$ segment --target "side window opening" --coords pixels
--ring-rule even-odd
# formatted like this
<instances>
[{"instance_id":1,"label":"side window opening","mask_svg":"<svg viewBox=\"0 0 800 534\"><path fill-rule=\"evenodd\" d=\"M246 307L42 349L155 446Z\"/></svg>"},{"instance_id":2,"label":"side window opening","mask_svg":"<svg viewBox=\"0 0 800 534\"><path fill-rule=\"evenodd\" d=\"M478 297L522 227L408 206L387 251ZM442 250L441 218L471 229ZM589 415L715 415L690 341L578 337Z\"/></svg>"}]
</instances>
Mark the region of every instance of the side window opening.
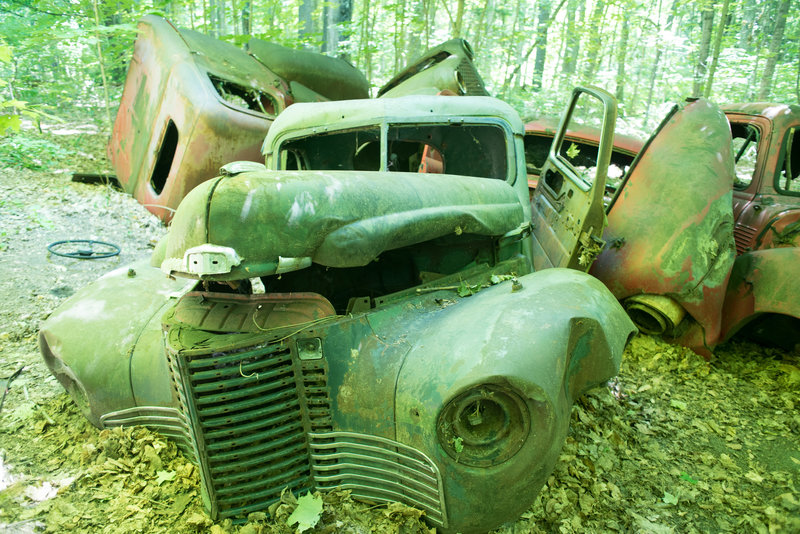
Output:
<instances>
[{"instance_id":1,"label":"side window opening","mask_svg":"<svg viewBox=\"0 0 800 534\"><path fill-rule=\"evenodd\" d=\"M799 128L795 126L787 132L782 145L778 171L775 184L778 191L787 194L800 196L800 135L797 135Z\"/></svg>"},{"instance_id":2,"label":"side window opening","mask_svg":"<svg viewBox=\"0 0 800 534\"><path fill-rule=\"evenodd\" d=\"M272 96L262 91L252 88L243 86L234 82L209 74L209 78L216 91L224 101L230 104L273 117L276 116L278 107L276 102Z\"/></svg>"},{"instance_id":3,"label":"side window opening","mask_svg":"<svg viewBox=\"0 0 800 534\"><path fill-rule=\"evenodd\" d=\"M757 150L760 139L760 133L757 127L749 124L741 124L731 123L732 142L735 165L735 177L734 188L738 190L747 189L750 185L754 176L757 160Z\"/></svg>"},{"instance_id":4,"label":"side window opening","mask_svg":"<svg viewBox=\"0 0 800 534\"><path fill-rule=\"evenodd\" d=\"M546 137L538 135L526 135L524 141L526 160L526 169L529 176L538 177L545 162L552 142L552 137ZM633 161L635 156L612 149L606 184L606 204L620 186ZM590 171L594 168L597 159L598 145L585 143L567 138L567 152L571 152L574 156L570 163L580 169L586 169ZM549 176L545 180L553 190L560 189L560 184L556 187L549 182L559 180L554 176ZM588 172L588 179L593 179L594 172Z\"/></svg>"},{"instance_id":5,"label":"side window opening","mask_svg":"<svg viewBox=\"0 0 800 534\"><path fill-rule=\"evenodd\" d=\"M177 127L171 118L167 125L153 170L150 181L151 186L156 195L160 195L164 188L173 162L178 143L179 136Z\"/></svg>"}]
</instances>

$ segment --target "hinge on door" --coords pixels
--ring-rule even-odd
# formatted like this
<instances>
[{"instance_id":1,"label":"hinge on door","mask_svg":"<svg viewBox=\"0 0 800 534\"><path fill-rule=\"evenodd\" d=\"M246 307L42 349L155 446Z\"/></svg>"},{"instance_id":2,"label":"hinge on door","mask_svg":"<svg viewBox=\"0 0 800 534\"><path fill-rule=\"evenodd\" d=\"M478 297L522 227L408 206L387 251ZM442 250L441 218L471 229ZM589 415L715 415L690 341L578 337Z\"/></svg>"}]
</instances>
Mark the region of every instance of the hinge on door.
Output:
<instances>
[{"instance_id":1,"label":"hinge on door","mask_svg":"<svg viewBox=\"0 0 800 534\"><path fill-rule=\"evenodd\" d=\"M605 245L605 241L593 234L593 227L587 231L582 233L579 239L580 246L579 251L578 263L580 266L585 268L591 265L597 256L603 249Z\"/></svg>"}]
</instances>

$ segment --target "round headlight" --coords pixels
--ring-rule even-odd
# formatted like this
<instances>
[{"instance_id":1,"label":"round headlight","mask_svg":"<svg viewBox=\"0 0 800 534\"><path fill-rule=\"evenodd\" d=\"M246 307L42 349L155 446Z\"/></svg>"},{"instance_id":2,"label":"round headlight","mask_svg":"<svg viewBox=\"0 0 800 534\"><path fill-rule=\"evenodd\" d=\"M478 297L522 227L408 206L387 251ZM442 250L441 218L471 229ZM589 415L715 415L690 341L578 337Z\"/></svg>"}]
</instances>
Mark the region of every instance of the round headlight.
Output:
<instances>
[{"instance_id":1,"label":"round headlight","mask_svg":"<svg viewBox=\"0 0 800 534\"><path fill-rule=\"evenodd\" d=\"M511 390L495 385L485 385L468 390L447 403L438 418L437 432L440 443L446 452L457 462L472 466L481 467L496 465L505 461L518 452L527 439L530 429L530 419L527 407L522 398Z\"/></svg>"}]
</instances>

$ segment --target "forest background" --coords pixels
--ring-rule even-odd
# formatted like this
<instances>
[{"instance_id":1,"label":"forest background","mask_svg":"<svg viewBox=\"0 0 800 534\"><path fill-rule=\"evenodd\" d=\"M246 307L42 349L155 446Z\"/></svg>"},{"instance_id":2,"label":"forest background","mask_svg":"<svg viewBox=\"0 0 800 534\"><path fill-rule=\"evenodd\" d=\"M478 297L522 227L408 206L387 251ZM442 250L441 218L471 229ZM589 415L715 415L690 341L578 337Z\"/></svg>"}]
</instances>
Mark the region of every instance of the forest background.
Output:
<instances>
[{"instance_id":1,"label":"forest background","mask_svg":"<svg viewBox=\"0 0 800 534\"><path fill-rule=\"evenodd\" d=\"M100 129L108 131L115 115L133 48L137 20L147 13L160 14L176 24L240 45L253 36L290 47L308 49L345 58L363 71L373 87L379 87L430 47L456 36L468 39L475 51L475 61L490 93L511 103L526 118L559 114L573 86L587 83L600 86L617 95L621 120L617 130L646 136L657 124L669 103L691 96L706 96L719 103L764 100L800 104L800 4L791 0L381 0L120 0L112 2L93 0L0 0L0 136L6 136L0 159L9 164L15 150L37 149L29 138L12 135L27 118L95 121Z\"/></svg>"}]
</instances>

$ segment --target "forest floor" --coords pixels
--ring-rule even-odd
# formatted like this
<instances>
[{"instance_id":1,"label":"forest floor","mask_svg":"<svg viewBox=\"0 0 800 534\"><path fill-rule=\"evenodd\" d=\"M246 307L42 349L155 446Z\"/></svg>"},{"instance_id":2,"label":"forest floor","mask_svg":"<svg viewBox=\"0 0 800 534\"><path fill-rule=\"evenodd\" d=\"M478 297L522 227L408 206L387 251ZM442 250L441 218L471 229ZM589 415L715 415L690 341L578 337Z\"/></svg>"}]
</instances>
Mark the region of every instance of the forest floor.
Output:
<instances>
[{"instance_id":1,"label":"forest floor","mask_svg":"<svg viewBox=\"0 0 800 534\"><path fill-rule=\"evenodd\" d=\"M103 136L91 131L33 135L25 141L30 157L0 146L0 351L0 378L24 369L10 385L0 417L0 532L134 532L291 533L285 521L297 504L290 493L269 513L252 514L244 526L212 522L202 509L197 468L183 457L172 442L143 428L97 430L86 421L47 370L37 350L37 332L42 321L72 293L105 272L148 256L165 227L131 198L106 186L71 183L69 173L105 170ZM640 335L627 347L619 376L581 399L573 408L570 431L555 470L529 510L497 531L503 533L658 532L800 532L800 355L745 343L722 345L709 363L688 350ZM345 491L324 495L324 512L313 532L429 532L416 510L396 505L371 506L351 500ZM49 256L45 246L60 239L98 239L118 244L123 252L116 258L89 261Z\"/></svg>"}]
</instances>

